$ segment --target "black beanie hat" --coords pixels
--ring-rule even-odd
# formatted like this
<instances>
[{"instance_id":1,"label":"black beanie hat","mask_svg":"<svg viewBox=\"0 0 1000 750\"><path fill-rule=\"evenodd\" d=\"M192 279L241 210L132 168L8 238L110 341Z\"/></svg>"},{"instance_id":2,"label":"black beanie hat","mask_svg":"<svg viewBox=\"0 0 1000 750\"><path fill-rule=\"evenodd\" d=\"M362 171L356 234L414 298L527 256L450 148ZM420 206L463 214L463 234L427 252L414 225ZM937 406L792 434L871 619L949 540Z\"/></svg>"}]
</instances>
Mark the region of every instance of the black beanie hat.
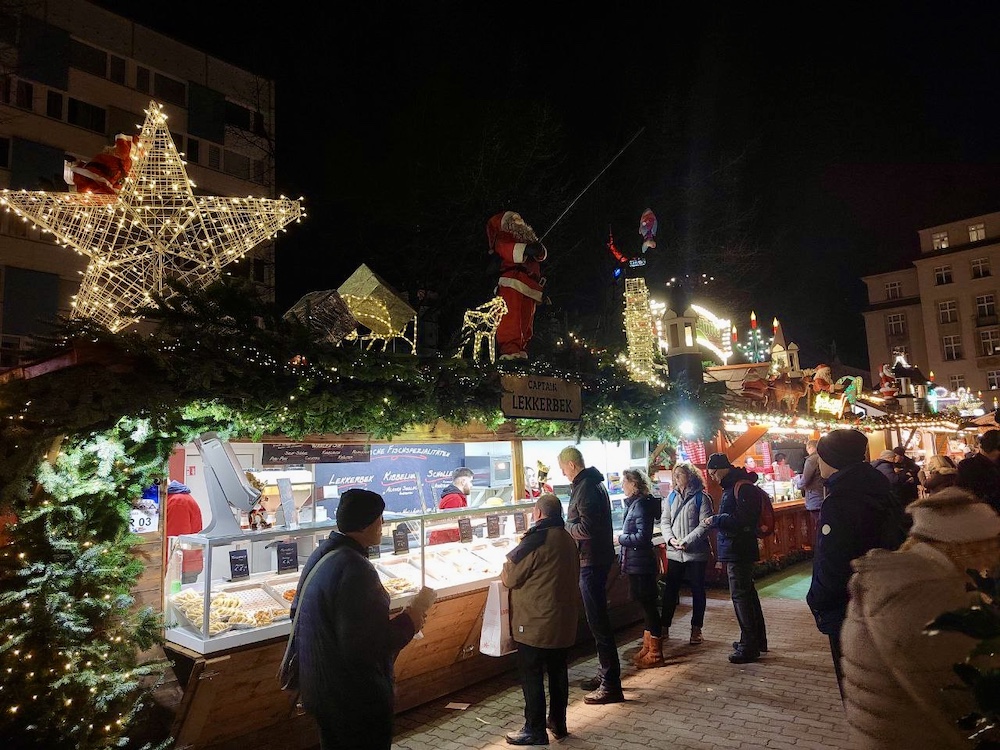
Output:
<instances>
[{"instance_id":1,"label":"black beanie hat","mask_svg":"<svg viewBox=\"0 0 1000 750\"><path fill-rule=\"evenodd\" d=\"M822 460L830 466L839 470L865 461L868 439L862 432L852 429L838 429L832 431L820 439L817 446L817 452Z\"/></svg>"},{"instance_id":2,"label":"black beanie hat","mask_svg":"<svg viewBox=\"0 0 1000 750\"><path fill-rule=\"evenodd\" d=\"M336 512L336 518L338 529L341 533L359 531L369 526L383 513L385 506L383 498L377 493L363 489L351 488L342 494Z\"/></svg>"}]
</instances>

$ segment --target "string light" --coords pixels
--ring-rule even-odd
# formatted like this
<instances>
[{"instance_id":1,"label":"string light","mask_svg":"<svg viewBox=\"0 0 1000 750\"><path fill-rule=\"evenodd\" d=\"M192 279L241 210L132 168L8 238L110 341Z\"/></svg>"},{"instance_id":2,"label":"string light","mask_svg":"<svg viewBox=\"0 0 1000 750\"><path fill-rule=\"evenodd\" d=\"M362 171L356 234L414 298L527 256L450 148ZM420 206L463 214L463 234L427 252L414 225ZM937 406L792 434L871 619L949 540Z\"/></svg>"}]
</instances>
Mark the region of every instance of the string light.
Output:
<instances>
[{"instance_id":1,"label":"string light","mask_svg":"<svg viewBox=\"0 0 1000 750\"><path fill-rule=\"evenodd\" d=\"M53 234L57 243L91 258L71 311L74 318L91 317L116 332L139 320L138 310L153 303L153 294L172 296L168 281L203 289L222 275L223 266L237 262L260 243L277 235L287 224L305 217L299 201L283 198L276 200L259 198L195 197L183 162L170 135L161 106L151 100L139 135L131 168L118 194L28 192L3 190L0 194L0 204L11 208L21 219L30 219L44 232Z\"/></svg>"}]
</instances>

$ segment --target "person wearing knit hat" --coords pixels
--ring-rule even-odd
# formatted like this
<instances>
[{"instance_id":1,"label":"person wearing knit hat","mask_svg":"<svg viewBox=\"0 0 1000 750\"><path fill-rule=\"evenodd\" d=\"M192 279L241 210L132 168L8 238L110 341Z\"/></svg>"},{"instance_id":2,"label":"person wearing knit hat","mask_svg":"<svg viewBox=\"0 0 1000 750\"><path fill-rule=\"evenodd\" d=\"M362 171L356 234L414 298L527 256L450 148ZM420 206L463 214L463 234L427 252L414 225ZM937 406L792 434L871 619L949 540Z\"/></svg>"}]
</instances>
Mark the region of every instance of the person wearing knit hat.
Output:
<instances>
[{"instance_id":1,"label":"person wearing knit hat","mask_svg":"<svg viewBox=\"0 0 1000 750\"><path fill-rule=\"evenodd\" d=\"M930 634L924 628L941 614L979 604L976 594L967 592L967 569L984 571L1000 561L1000 516L988 505L964 489L950 487L914 502L906 509L914 518L907 540L898 551L873 550L853 563L854 574L850 581L850 602L842 633L845 710L853 747L879 749L902 748L966 749L970 744L955 720L973 711L971 691L949 687L962 687L952 668L970 655L976 641L958 632L941 631Z\"/></svg>"},{"instance_id":2,"label":"person wearing knit hat","mask_svg":"<svg viewBox=\"0 0 1000 750\"><path fill-rule=\"evenodd\" d=\"M294 635L288 647L298 656L300 702L319 724L321 749L358 746L359 738L365 738L364 747L389 749L391 745L394 704L393 664L398 654L422 627L435 593L424 588L403 612L390 620L390 599L367 555L368 548L382 543L384 500L379 494L363 489L350 489L342 494L336 513L338 528L311 554L303 570L290 611L294 619Z\"/></svg>"},{"instance_id":3,"label":"person wearing knit hat","mask_svg":"<svg viewBox=\"0 0 1000 750\"><path fill-rule=\"evenodd\" d=\"M820 511L818 535L813 562L813 576L806 599L820 631L828 636L838 685L843 693L840 652L840 631L846 614L848 602L848 584L851 574L851 562L874 548L897 549L905 537L905 517L901 507L892 495L888 479L866 460L868 440L859 430L837 429L822 437L817 446L821 476L826 480L827 496Z\"/></svg>"}]
</instances>

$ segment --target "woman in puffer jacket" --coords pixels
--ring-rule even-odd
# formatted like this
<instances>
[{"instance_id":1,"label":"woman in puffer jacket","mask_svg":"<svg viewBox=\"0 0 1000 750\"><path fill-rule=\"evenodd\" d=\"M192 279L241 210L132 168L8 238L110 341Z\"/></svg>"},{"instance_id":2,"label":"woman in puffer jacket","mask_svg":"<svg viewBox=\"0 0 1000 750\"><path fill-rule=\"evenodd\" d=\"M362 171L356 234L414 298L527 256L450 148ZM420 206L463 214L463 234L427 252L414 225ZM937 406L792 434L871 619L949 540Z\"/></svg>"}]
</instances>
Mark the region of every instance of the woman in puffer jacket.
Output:
<instances>
[{"instance_id":1,"label":"woman in puffer jacket","mask_svg":"<svg viewBox=\"0 0 1000 750\"><path fill-rule=\"evenodd\" d=\"M703 522L714 513L711 497L705 491L704 483L698 468L688 463L679 463L673 468L672 477L674 489L663 504L661 522L661 533L667 545L668 564L662 603L662 619L663 637L667 638L683 581L686 577L691 587L693 608L689 644L696 645L703 643L702 631L706 606L705 573L710 554L709 529Z\"/></svg>"},{"instance_id":2,"label":"woman in puffer jacket","mask_svg":"<svg viewBox=\"0 0 1000 750\"><path fill-rule=\"evenodd\" d=\"M619 558L621 572L628 574L630 597L641 605L644 613L645 627L642 648L632 660L639 669L663 666L660 616L657 606L657 562L652 542L653 532L656 520L656 500L650 493L650 481L645 472L639 469L625 469L623 473L622 485L627 496L625 500L626 509L622 531L618 539L620 547Z\"/></svg>"}]
</instances>

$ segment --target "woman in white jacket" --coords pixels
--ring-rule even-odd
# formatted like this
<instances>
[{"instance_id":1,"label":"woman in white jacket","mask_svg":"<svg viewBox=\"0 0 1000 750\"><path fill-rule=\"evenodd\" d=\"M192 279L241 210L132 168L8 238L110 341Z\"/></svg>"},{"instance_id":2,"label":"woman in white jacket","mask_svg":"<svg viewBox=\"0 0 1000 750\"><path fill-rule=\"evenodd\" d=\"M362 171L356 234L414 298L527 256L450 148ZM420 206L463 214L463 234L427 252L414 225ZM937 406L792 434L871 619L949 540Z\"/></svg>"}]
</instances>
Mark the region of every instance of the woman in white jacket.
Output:
<instances>
[{"instance_id":1,"label":"woman in white jacket","mask_svg":"<svg viewBox=\"0 0 1000 750\"><path fill-rule=\"evenodd\" d=\"M855 572L849 584L850 602L841 634L843 689L846 715L854 747L872 750L897 748L947 750L971 747L955 722L972 709L970 692L952 687L962 686L952 667L970 656L976 641L963 634L944 630L931 635L925 632L926 625L943 613L968 607L976 601L976 595L966 591L968 569L984 570L1000 562L1000 516L988 505L960 488L947 488L908 505L914 523L907 539L898 551L874 550L853 562Z\"/></svg>"},{"instance_id":2,"label":"woman in white jacket","mask_svg":"<svg viewBox=\"0 0 1000 750\"><path fill-rule=\"evenodd\" d=\"M682 582L686 577L691 587L693 609L689 644L696 645L703 643L702 631L706 606L705 573L710 554L709 529L703 522L714 513L711 497L705 491L704 482L698 469L690 463L678 463L672 470L673 489L662 506L661 533L667 545L668 563L662 602L662 639L666 640L676 607Z\"/></svg>"}]
</instances>

